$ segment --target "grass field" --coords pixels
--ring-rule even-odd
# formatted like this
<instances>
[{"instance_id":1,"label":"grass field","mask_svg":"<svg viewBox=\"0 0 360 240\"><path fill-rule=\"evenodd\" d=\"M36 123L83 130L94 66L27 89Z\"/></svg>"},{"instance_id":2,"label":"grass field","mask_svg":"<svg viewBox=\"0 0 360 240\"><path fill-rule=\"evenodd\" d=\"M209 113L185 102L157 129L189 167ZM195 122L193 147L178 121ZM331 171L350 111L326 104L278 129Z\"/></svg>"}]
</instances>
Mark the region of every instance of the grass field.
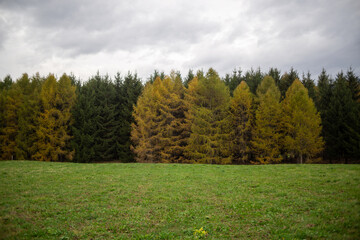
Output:
<instances>
[{"instance_id":1,"label":"grass field","mask_svg":"<svg viewBox=\"0 0 360 240\"><path fill-rule=\"evenodd\" d=\"M93 164L51 163L24 161L0 161L0 239L192 239L196 238L217 239L360 239L360 165L284 165L250 166L191 165L161 164Z\"/></svg>"}]
</instances>

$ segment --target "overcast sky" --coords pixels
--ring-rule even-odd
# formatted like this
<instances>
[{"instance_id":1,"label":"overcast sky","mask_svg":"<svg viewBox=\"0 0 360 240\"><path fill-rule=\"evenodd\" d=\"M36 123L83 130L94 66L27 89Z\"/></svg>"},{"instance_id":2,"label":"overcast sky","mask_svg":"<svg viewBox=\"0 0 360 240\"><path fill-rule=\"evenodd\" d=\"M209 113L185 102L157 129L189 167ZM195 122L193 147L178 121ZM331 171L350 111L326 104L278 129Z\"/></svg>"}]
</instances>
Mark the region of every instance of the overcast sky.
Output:
<instances>
[{"instance_id":1,"label":"overcast sky","mask_svg":"<svg viewBox=\"0 0 360 240\"><path fill-rule=\"evenodd\" d=\"M345 72L351 65L359 76L360 70L360 0L327 0L321 1L311 0L257 0L253 1L229 0L216 1L204 0L185 0L181 1L161 0L138 1L133 0L0 0L0 79L9 74L16 79L26 72L31 75L39 71L42 76L51 72L58 75L71 72L85 81L99 70L102 75L108 73L111 77L118 71L125 73L130 70L145 79L156 69L169 73L171 69L180 70L184 77L189 69L206 69L214 67L221 75L232 71L236 67L240 67L244 70L260 67L265 71L272 67L278 67L283 74L293 66L300 74L309 70L316 77L323 67L334 76L342 68Z\"/></svg>"}]
</instances>

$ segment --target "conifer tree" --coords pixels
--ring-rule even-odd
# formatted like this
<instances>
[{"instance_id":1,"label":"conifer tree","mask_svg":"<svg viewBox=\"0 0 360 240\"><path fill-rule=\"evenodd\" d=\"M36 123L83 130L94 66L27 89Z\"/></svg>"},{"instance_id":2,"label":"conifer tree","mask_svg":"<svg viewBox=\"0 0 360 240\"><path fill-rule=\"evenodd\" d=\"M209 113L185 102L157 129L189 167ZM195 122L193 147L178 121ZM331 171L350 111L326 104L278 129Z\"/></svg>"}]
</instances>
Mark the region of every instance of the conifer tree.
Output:
<instances>
[{"instance_id":1,"label":"conifer tree","mask_svg":"<svg viewBox=\"0 0 360 240\"><path fill-rule=\"evenodd\" d=\"M231 131L232 147L232 159L234 163L249 163L250 157L250 148L251 134L253 119L253 96L248 86L244 80L237 87L234 92L234 95L230 102Z\"/></svg>"},{"instance_id":2,"label":"conifer tree","mask_svg":"<svg viewBox=\"0 0 360 240\"><path fill-rule=\"evenodd\" d=\"M195 76L192 69L189 69L188 73L184 80L184 87L187 88L188 88L188 86L190 82Z\"/></svg>"},{"instance_id":3,"label":"conifer tree","mask_svg":"<svg viewBox=\"0 0 360 240\"><path fill-rule=\"evenodd\" d=\"M280 80L281 76L280 74L281 74L280 70L279 70L276 68L270 68L269 73L268 71L268 76L271 76L274 80L276 85L279 87Z\"/></svg>"},{"instance_id":4,"label":"conifer tree","mask_svg":"<svg viewBox=\"0 0 360 240\"><path fill-rule=\"evenodd\" d=\"M286 92L286 97L282 103L284 113L283 118L285 128L284 133L285 131L284 147L286 150L287 155L298 158L298 163L304 163L303 158L309 159L318 155L323 149L324 142L320 136L321 130L321 120L320 115L317 111L314 103L308 95L308 91L297 78Z\"/></svg>"},{"instance_id":5,"label":"conifer tree","mask_svg":"<svg viewBox=\"0 0 360 240\"><path fill-rule=\"evenodd\" d=\"M317 102L317 92L316 87L314 81L311 77L311 76L310 72L307 72L306 77L303 73L302 79L302 83L304 87L308 90L308 94L310 98L315 102L313 103Z\"/></svg>"},{"instance_id":6,"label":"conifer tree","mask_svg":"<svg viewBox=\"0 0 360 240\"><path fill-rule=\"evenodd\" d=\"M138 78L137 74L131 74L130 72L122 79L119 73L115 76L115 81L116 97L115 102L117 103L116 108L117 127L116 128L116 145L117 145L115 158L124 162L133 162L134 160L133 152L130 149L131 143L130 136L131 129L131 125L134 121L132 114L133 107L136 103L138 98L142 92L143 86L140 79Z\"/></svg>"},{"instance_id":7,"label":"conifer tree","mask_svg":"<svg viewBox=\"0 0 360 240\"><path fill-rule=\"evenodd\" d=\"M16 137L16 159L31 159L31 157L34 153L34 149L33 146L36 141L36 130L38 127L37 119L39 115L40 107L40 101L39 97L41 88L41 79L38 74L29 79L28 74L24 74L17 82L20 88L22 97L22 101L21 106L18 112L18 133Z\"/></svg>"},{"instance_id":8,"label":"conifer tree","mask_svg":"<svg viewBox=\"0 0 360 240\"><path fill-rule=\"evenodd\" d=\"M282 158L280 150L282 146L282 140L283 136L282 131L282 113L280 103L280 92L275 83L274 79L270 76L266 76L261 83L257 90L257 94L259 105L256 111L256 116L255 125L253 129L252 151L256 157L252 163L259 164L277 163L282 161Z\"/></svg>"},{"instance_id":9,"label":"conifer tree","mask_svg":"<svg viewBox=\"0 0 360 240\"><path fill-rule=\"evenodd\" d=\"M293 67L292 66L289 72L290 73L284 73L281 78L279 82L279 89L281 93L281 97L284 98L287 90L295 80L299 78L297 71L293 69Z\"/></svg>"},{"instance_id":10,"label":"conifer tree","mask_svg":"<svg viewBox=\"0 0 360 240\"><path fill-rule=\"evenodd\" d=\"M246 82L250 89L253 94L255 94L257 89L257 88L263 79L264 77L259 67L255 72L251 67L251 70L246 72L243 80Z\"/></svg>"},{"instance_id":11,"label":"conifer tree","mask_svg":"<svg viewBox=\"0 0 360 240\"><path fill-rule=\"evenodd\" d=\"M69 150L69 145L70 135L69 126L71 119L71 108L73 107L75 99L75 87L71 85L71 80L64 74L58 83L54 75L49 75L43 84L40 94L41 107L41 111L37 120L39 124L36 134L37 139L36 144L36 151L32 157L37 160L44 161L65 161L72 160L73 152Z\"/></svg>"},{"instance_id":12,"label":"conifer tree","mask_svg":"<svg viewBox=\"0 0 360 240\"><path fill-rule=\"evenodd\" d=\"M337 75L330 100L328 104L329 106L326 113L326 118L328 119L326 127L327 129L326 134L327 148L326 150L330 156L334 156L339 160L346 163L352 158L355 159L359 157L360 141L360 113L356 103L353 98L353 94L346 81L344 74L342 72Z\"/></svg>"},{"instance_id":13,"label":"conifer tree","mask_svg":"<svg viewBox=\"0 0 360 240\"><path fill-rule=\"evenodd\" d=\"M163 157L163 142L160 142L165 125L168 116L168 112L161 108L159 103L163 99L159 92L160 91L165 91L160 77L157 77L152 85L149 81L145 86L143 93L139 98L137 104L134 108L133 114L135 121L132 125L131 138L133 143L132 148L137 162L161 162Z\"/></svg>"},{"instance_id":14,"label":"conifer tree","mask_svg":"<svg viewBox=\"0 0 360 240\"><path fill-rule=\"evenodd\" d=\"M190 105L190 112L188 116L191 123L191 132L186 150L187 157L194 163L216 163L225 164L231 162L230 151L231 149L229 136L230 132L230 123L228 117L228 111L230 95L228 89L220 79L216 71L210 68L205 77L201 77L195 78L189 85L187 96L187 100Z\"/></svg>"},{"instance_id":15,"label":"conifer tree","mask_svg":"<svg viewBox=\"0 0 360 240\"><path fill-rule=\"evenodd\" d=\"M20 88L17 84L12 84L8 90L4 89L2 93L2 101L1 105L3 106L1 124L2 124L0 131L0 152L1 154L0 159L7 160L11 160L16 159L16 154L15 156L16 148L16 139L18 132L19 127L18 122L18 113L21 106L22 100L22 96Z\"/></svg>"}]
</instances>

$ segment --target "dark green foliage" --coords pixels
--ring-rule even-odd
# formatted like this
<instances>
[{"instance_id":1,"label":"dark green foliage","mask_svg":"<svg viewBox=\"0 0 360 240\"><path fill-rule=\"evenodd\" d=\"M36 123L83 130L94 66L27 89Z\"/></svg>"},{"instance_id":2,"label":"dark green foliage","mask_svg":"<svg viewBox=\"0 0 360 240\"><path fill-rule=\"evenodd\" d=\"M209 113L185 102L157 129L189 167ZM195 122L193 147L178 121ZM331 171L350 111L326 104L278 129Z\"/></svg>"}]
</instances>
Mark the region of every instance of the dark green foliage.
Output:
<instances>
[{"instance_id":1,"label":"dark green foliage","mask_svg":"<svg viewBox=\"0 0 360 240\"><path fill-rule=\"evenodd\" d=\"M188 88L188 85L189 83L195 76L192 69L189 69L187 76L185 78L183 83L185 88Z\"/></svg>"},{"instance_id":2,"label":"dark green foliage","mask_svg":"<svg viewBox=\"0 0 360 240\"><path fill-rule=\"evenodd\" d=\"M4 90L6 90L10 89L11 85L12 87L13 81L10 75L7 75L2 82L0 79L0 90L6 89Z\"/></svg>"},{"instance_id":3,"label":"dark green foliage","mask_svg":"<svg viewBox=\"0 0 360 240\"><path fill-rule=\"evenodd\" d=\"M276 68L270 68L270 69L267 75L272 77L274 80L276 85L279 86L281 75L279 74L281 74L280 70L279 70Z\"/></svg>"},{"instance_id":4,"label":"dark green foliage","mask_svg":"<svg viewBox=\"0 0 360 240\"><path fill-rule=\"evenodd\" d=\"M133 156L129 149L130 145L130 125L133 121L131 114L133 105L136 103L138 97L142 90L142 84L138 77L129 73L123 80L119 72L115 77L115 83L112 82L108 76L101 76L98 74L94 76L87 82L83 85L78 84L78 98L73 113L74 120L73 131L74 138L72 142L75 152L75 157L74 161L79 162L109 161L118 160L126 162L133 161Z\"/></svg>"},{"instance_id":5,"label":"dark green foliage","mask_svg":"<svg viewBox=\"0 0 360 240\"><path fill-rule=\"evenodd\" d=\"M246 72L244 77L243 78L243 79L247 84L249 86L250 90L253 94L256 94L256 91L258 86L261 82L264 77L263 73L261 71L259 67L255 72L251 67L251 70Z\"/></svg>"},{"instance_id":6,"label":"dark green foliage","mask_svg":"<svg viewBox=\"0 0 360 240\"><path fill-rule=\"evenodd\" d=\"M278 85L282 98L282 100L285 96L287 89L291 86L295 79L299 79L299 77L297 71L292 67L289 72L290 73L285 72L282 76L280 80Z\"/></svg>"},{"instance_id":7,"label":"dark green foliage","mask_svg":"<svg viewBox=\"0 0 360 240\"><path fill-rule=\"evenodd\" d=\"M326 150L329 155L337 158L338 160L347 162L350 158L355 158L359 159L360 155L359 153L360 149L360 118L359 109L353 98L353 94L346 81L344 74L342 72L337 75L332 92L328 108L325 113L324 130L325 140L327 144L327 148Z\"/></svg>"},{"instance_id":8,"label":"dark green foliage","mask_svg":"<svg viewBox=\"0 0 360 240\"><path fill-rule=\"evenodd\" d=\"M229 88L231 97L233 96L233 93L236 88L240 83L243 80L242 71L239 67L238 71L237 69L234 69L232 75L226 74L225 78L222 80L224 81L226 86Z\"/></svg>"},{"instance_id":9,"label":"dark green foliage","mask_svg":"<svg viewBox=\"0 0 360 240\"><path fill-rule=\"evenodd\" d=\"M356 102L360 104L360 78L357 76L355 74L352 68L350 68L347 72L346 76L346 80L349 88L350 88L352 95L352 99Z\"/></svg>"},{"instance_id":10,"label":"dark green foliage","mask_svg":"<svg viewBox=\"0 0 360 240\"><path fill-rule=\"evenodd\" d=\"M143 86L140 79L138 78L137 74L132 75L130 72L123 79L119 73L115 77L115 87L116 93L115 102L117 103L116 110L116 117L118 121L117 131L116 136L117 141L116 142L117 147L116 150L116 158L124 162L130 162L134 161L134 157L132 151L130 151L131 142L130 139L131 125L134 121L132 114L133 110L133 107L136 103L138 98L143 90Z\"/></svg>"},{"instance_id":11,"label":"dark green foliage","mask_svg":"<svg viewBox=\"0 0 360 240\"><path fill-rule=\"evenodd\" d=\"M162 81L165 77L165 73L162 71L163 72L159 72L159 71L155 69L153 74L150 75L148 79L148 82L153 83L157 77L161 77L160 78Z\"/></svg>"},{"instance_id":12,"label":"dark green foliage","mask_svg":"<svg viewBox=\"0 0 360 240\"><path fill-rule=\"evenodd\" d=\"M314 81L311 77L311 76L310 72L307 72L306 77L303 73L302 80L302 84L303 84L306 89L307 87L309 97L316 103L317 101L317 92L316 87Z\"/></svg>"}]
</instances>

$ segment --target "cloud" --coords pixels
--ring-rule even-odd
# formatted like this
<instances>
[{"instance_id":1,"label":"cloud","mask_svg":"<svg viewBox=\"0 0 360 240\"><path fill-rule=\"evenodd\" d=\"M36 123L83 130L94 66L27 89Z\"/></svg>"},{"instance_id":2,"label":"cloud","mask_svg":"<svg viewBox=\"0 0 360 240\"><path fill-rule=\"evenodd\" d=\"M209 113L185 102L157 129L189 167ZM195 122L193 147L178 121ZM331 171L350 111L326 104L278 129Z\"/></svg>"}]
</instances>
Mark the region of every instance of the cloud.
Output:
<instances>
[{"instance_id":1,"label":"cloud","mask_svg":"<svg viewBox=\"0 0 360 240\"><path fill-rule=\"evenodd\" d=\"M199 0L171 1L151 0L153 1L127 0L120 1L82 0L45 1L37 0L4 0L0 4L0 78L9 73L17 77L23 72L34 73L38 71L44 74L50 72L59 73L71 71L85 79L94 74L97 70L106 71L111 75L118 71L136 70L144 79L156 68L168 72L174 68L180 70L185 74L189 68L193 69L215 67L222 75L236 67L247 69L260 66L265 71L270 67L278 67L284 72L292 66L300 72L309 70L316 76L323 66L333 73L351 66L360 72L360 3L356 1L294 1L265 0L249 1L203 1Z\"/></svg>"}]
</instances>

